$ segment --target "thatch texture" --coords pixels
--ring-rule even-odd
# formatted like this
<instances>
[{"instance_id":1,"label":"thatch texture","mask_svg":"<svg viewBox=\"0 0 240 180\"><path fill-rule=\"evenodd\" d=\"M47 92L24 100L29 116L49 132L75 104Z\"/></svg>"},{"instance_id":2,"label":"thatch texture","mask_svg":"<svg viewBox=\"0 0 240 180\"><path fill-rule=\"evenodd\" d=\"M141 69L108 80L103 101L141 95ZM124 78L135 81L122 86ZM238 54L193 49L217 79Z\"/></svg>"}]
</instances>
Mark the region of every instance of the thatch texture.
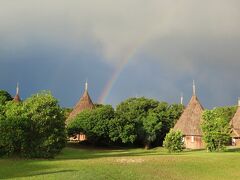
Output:
<instances>
[{"instance_id":1,"label":"thatch texture","mask_svg":"<svg viewBox=\"0 0 240 180\"><path fill-rule=\"evenodd\" d=\"M93 109L94 107L94 105L89 95L87 90L85 90L84 94L82 96L79 101L75 106L73 110L70 114L67 120L67 124L68 123L74 118L81 112L84 110L89 109Z\"/></svg>"},{"instance_id":2,"label":"thatch texture","mask_svg":"<svg viewBox=\"0 0 240 180\"><path fill-rule=\"evenodd\" d=\"M230 123L232 130L231 136L234 137L240 137L240 106L238 106L237 110L234 116L230 122Z\"/></svg>"},{"instance_id":3,"label":"thatch texture","mask_svg":"<svg viewBox=\"0 0 240 180\"><path fill-rule=\"evenodd\" d=\"M20 98L19 94L16 94L14 98L13 99L14 102L21 102L21 98Z\"/></svg>"},{"instance_id":4,"label":"thatch texture","mask_svg":"<svg viewBox=\"0 0 240 180\"><path fill-rule=\"evenodd\" d=\"M193 95L189 103L185 109L179 120L177 122L175 126L174 125L174 130L180 130L183 134L185 136L202 136L202 133L200 125L201 121L201 117L204 109L200 103L197 97L198 96Z\"/></svg>"}]
</instances>

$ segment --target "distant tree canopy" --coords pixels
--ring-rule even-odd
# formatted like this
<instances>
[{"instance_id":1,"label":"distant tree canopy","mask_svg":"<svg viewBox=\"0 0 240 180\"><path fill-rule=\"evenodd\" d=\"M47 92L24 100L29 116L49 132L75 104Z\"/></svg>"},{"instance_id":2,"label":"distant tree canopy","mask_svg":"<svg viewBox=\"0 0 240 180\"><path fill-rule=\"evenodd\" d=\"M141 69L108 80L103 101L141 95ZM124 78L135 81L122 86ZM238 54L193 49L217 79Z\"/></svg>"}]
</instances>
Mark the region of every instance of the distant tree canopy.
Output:
<instances>
[{"instance_id":1,"label":"distant tree canopy","mask_svg":"<svg viewBox=\"0 0 240 180\"><path fill-rule=\"evenodd\" d=\"M4 105L7 101L11 101L13 99L10 94L6 91L4 90L0 90L0 105Z\"/></svg>"},{"instance_id":2,"label":"distant tree canopy","mask_svg":"<svg viewBox=\"0 0 240 180\"><path fill-rule=\"evenodd\" d=\"M117 106L115 118L110 121L111 128L109 133L111 140L115 141L119 141L119 140L123 143L130 143L141 144L145 146L145 148L149 148L154 141L157 145L161 144L166 134L174 124L177 118L178 119L182 112L183 107L178 105L169 105L165 102L159 102L153 99L148 99L143 97L141 98L131 98L124 101Z\"/></svg>"},{"instance_id":3,"label":"distant tree canopy","mask_svg":"<svg viewBox=\"0 0 240 180\"><path fill-rule=\"evenodd\" d=\"M65 145L66 139L64 117L63 112L59 105L57 100L48 92L43 92L26 99L23 103L7 102L4 109L4 113L0 115L0 155L16 155L24 157L45 158L53 157L60 152Z\"/></svg>"},{"instance_id":4,"label":"distant tree canopy","mask_svg":"<svg viewBox=\"0 0 240 180\"><path fill-rule=\"evenodd\" d=\"M73 109L74 108L62 108L62 109L64 113L65 119L67 119L68 118L70 114Z\"/></svg>"},{"instance_id":5,"label":"distant tree canopy","mask_svg":"<svg viewBox=\"0 0 240 180\"><path fill-rule=\"evenodd\" d=\"M237 106L227 106L223 107L219 107L212 109L220 115L223 116L226 120L226 121L230 122L236 112L237 108Z\"/></svg>"},{"instance_id":6,"label":"distant tree canopy","mask_svg":"<svg viewBox=\"0 0 240 180\"><path fill-rule=\"evenodd\" d=\"M205 110L202 117L203 117L203 121L201 126L202 128L203 134L203 138L207 148L210 151L219 151L224 150L226 145L229 143L230 139L230 127L229 122L236 110L236 108L234 107L219 107L221 108L216 108L212 110Z\"/></svg>"},{"instance_id":7,"label":"distant tree canopy","mask_svg":"<svg viewBox=\"0 0 240 180\"><path fill-rule=\"evenodd\" d=\"M175 121L179 118L183 110L183 106L174 104L175 105L169 105L165 102L159 102L153 99L148 99L143 97L141 98L130 98L124 101L117 106L116 111L109 105L105 106L103 105L95 106L95 109L91 110L87 110L80 113L68 126L68 135L73 136L80 133L84 133L87 137L88 141L93 143L118 144L125 144L144 145L146 149L153 145L161 145L164 138L169 129L174 126Z\"/></svg>"}]
</instances>

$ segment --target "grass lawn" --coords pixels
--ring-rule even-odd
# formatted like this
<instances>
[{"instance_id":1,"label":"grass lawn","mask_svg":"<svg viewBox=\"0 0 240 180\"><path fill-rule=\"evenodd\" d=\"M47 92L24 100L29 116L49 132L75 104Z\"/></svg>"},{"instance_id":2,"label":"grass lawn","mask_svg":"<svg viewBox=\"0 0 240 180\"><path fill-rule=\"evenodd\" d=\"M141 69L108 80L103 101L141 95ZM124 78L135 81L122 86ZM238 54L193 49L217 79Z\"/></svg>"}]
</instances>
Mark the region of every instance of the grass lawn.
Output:
<instances>
[{"instance_id":1,"label":"grass lawn","mask_svg":"<svg viewBox=\"0 0 240 180\"><path fill-rule=\"evenodd\" d=\"M157 148L152 150L134 149L108 150L101 150L81 148L67 147L55 159L47 160L36 160L12 159L5 158L0 160L0 179L62 179L66 180L75 179L105 179L166 179L182 180L191 179L191 180L198 179L226 179L235 180L240 179L240 149L233 149L223 153L208 153L204 151L192 151L175 154L168 154L163 148Z\"/></svg>"}]
</instances>

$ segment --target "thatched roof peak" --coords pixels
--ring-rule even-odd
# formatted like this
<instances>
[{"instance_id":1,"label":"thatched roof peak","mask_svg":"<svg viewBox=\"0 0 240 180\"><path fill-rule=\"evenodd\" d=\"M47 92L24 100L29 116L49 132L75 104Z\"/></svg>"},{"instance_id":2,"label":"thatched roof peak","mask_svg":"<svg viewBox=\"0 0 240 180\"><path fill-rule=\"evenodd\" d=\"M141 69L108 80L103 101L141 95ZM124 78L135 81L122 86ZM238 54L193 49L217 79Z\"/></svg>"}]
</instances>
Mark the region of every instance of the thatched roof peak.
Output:
<instances>
[{"instance_id":1,"label":"thatched roof peak","mask_svg":"<svg viewBox=\"0 0 240 180\"><path fill-rule=\"evenodd\" d=\"M184 96L183 98L183 93L181 93L180 102L181 105L183 105L183 100Z\"/></svg>"},{"instance_id":2,"label":"thatched roof peak","mask_svg":"<svg viewBox=\"0 0 240 180\"><path fill-rule=\"evenodd\" d=\"M21 100L19 93L19 83L17 83L16 92L16 94L13 99L14 102L20 102Z\"/></svg>"},{"instance_id":3,"label":"thatched roof peak","mask_svg":"<svg viewBox=\"0 0 240 180\"><path fill-rule=\"evenodd\" d=\"M84 110L89 109L93 109L94 107L94 105L88 92L88 84L86 81L85 86L85 90L83 94L78 102L75 106L73 110L70 114L67 120L68 123L71 119L72 119L76 117L78 114Z\"/></svg>"},{"instance_id":4,"label":"thatched roof peak","mask_svg":"<svg viewBox=\"0 0 240 180\"><path fill-rule=\"evenodd\" d=\"M190 100L187 106L182 114L180 118L177 122L174 127L174 130L181 130L184 135L193 136L195 135L200 136L202 135L201 126L200 128L201 118L202 114L204 109L197 97L195 93L193 93L193 95Z\"/></svg>"}]
</instances>

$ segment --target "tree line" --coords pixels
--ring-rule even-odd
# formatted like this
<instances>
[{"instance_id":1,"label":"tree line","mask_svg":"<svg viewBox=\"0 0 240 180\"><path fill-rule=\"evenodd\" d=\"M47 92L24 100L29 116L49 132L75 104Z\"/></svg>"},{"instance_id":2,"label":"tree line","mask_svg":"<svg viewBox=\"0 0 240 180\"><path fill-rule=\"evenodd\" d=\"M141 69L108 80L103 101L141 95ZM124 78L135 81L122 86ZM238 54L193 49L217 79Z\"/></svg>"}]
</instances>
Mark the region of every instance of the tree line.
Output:
<instances>
[{"instance_id":1,"label":"tree line","mask_svg":"<svg viewBox=\"0 0 240 180\"><path fill-rule=\"evenodd\" d=\"M73 136L80 133L84 133L87 137L88 141L93 144L116 145L130 145L143 146L147 149L152 146L158 146L162 144L165 136L174 125L176 121L179 117L183 111L183 106L179 104L173 104L171 105L165 102L160 102L156 100L143 97L139 98L130 98L118 104L115 111L112 106L108 105L103 105L99 106L92 110L86 110L82 112L75 118L71 122L67 127L68 136Z\"/></svg>"},{"instance_id":2,"label":"tree line","mask_svg":"<svg viewBox=\"0 0 240 180\"><path fill-rule=\"evenodd\" d=\"M115 109L110 105L96 105L93 110L85 110L77 115L67 126L65 121L71 109L60 107L56 98L48 91L44 91L34 95L19 103L13 102L10 94L4 90L0 90L0 156L6 155L11 156L15 155L30 158L51 158L58 154L65 146L67 141L67 137L75 136L76 134L83 133L87 136L87 142L96 145L101 145L136 146L148 148L163 145L171 151L181 151L183 147L181 132L174 132L171 130L184 110L184 106L180 104L169 104L166 102L161 102L154 99L149 99L144 97L138 98L130 98L117 105ZM210 110L205 110L203 114L203 120L202 125L203 137L208 150L212 151L224 149L230 138L230 129L229 122L236 110L236 107L223 107Z\"/></svg>"}]
</instances>

